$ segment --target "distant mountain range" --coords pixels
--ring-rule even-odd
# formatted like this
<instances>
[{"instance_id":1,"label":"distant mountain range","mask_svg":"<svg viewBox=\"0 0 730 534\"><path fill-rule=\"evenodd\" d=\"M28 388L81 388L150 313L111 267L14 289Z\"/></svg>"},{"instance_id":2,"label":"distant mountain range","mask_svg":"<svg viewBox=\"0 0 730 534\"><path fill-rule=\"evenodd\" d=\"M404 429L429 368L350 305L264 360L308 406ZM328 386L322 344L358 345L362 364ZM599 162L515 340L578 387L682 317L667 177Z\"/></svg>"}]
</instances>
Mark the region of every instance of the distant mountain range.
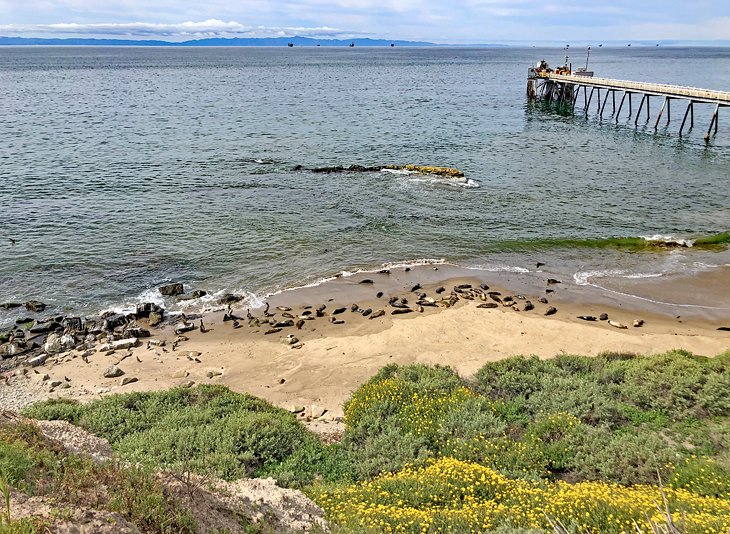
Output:
<instances>
[{"instance_id":1,"label":"distant mountain range","mask_svg":"<svg viewBox=\"0 0 730 534\"><path fill-rule=\"evenodd\" d=\"M295 36L297 37L257 38L212 38L174 42L159 40L135 40L113 39L79 38L35 38L13 37L0 37L0 46L18 45L53 46L141 46L172 47L259 46L286 46L290 43L296 46L328 46L345 47L351 45L366 47L407 46L411 47L436 46L444 46L428 42L361 38L345 40L333 39L317 39Z\"/></svg>"}]
</instances>

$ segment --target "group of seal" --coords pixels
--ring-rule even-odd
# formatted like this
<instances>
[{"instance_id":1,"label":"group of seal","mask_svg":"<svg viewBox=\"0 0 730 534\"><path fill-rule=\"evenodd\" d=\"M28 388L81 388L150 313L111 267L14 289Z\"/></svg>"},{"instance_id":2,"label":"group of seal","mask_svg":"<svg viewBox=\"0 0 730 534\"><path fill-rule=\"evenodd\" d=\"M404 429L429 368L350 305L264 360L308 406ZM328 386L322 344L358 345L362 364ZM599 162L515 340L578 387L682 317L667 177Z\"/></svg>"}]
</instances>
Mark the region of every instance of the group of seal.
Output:
<instances>
[{"instance_id":1,"label":"group of seal","mask_svg":"<svg viewBox=\"0 0 730 534\"><path fill-rule=\"evenodd\" d=\"M516 311L527 312L537 309L535 305L523 295L502 295L500 291L491 290L487 284L483 283L477 286L467 283L455 284L449 292L442 286L434 289L435 296L431 296L425 291L420 283L415 283L407 290L407 294L390 296L381 308L362 307L356 303L347 306L337 305L330 308L324 303L317 306L309 305L302 306L298 313L287 306L277 306L275 311L267 304L258 316L254 316L249 308L246 312L246 320L250 328L260 329L264 335L278 334L289 328L303 330L307 322L326 317L330 323L337 325L344 324L348 314L355 314L373 320L389 315L393 316L424 312L427 308L451 308L461 301L476 301L479 309L509 308ZM234 328L239 328L241 319L235 315L230 306L222 319L232 322ZM292 344L293 334L281 339L293 348L301 348L302 344L298 339ZM365 286L375 284L374 279L364 278L357 283ZM546 316L557 313L556 307L550 306L543 311ZM379 301L387 299L381 290L374 295ZM538 302L548 304L548 300L541 296ZM390 274L390 270L382 269L379 274Z\"/></svg>"}]
</instances>

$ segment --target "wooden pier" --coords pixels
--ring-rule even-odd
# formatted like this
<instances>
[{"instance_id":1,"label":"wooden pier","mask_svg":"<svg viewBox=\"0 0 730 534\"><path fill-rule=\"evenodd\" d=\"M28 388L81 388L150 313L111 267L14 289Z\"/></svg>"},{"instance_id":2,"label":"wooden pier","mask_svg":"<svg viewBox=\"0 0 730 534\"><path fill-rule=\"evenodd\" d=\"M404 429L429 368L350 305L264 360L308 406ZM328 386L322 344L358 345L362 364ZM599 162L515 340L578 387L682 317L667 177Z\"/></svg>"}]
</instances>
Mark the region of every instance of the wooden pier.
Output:
<instances>
[{"instance_id":1,"label":"wooden pier","mask_svg":"<svg viewBox=\"0 0 730 534\"><path fill-rule=\"evenodd\" d=\"M657 97L661 99L661 105L654 124L654 131L658 129L660 122L666 111L666 125L671 121L671 100L685 100L687 105L679 131L681 137L689 118L689 131L694 127L694 104L709 104L715 106L710 125L704 138L707 143L713 134L717 134L720 108L730 106L730 92L672 85L631 81L594 77L589 73L579 71L575 73L559 73L532 68L528 72L528 97L532 99L541 99L567 105L574 113L582 89L583 97L583 108L587 113L596 92L597 111L602 120L610 97L612 114L617 122L627 100L628 118L633 116L633 95L642 95L634 120L634 126L638 124L644 110L646 115L646 122L650 122L650 97ZM617 92L621 98L617 108L616 101Z\"/></svg>"}]
</instances>

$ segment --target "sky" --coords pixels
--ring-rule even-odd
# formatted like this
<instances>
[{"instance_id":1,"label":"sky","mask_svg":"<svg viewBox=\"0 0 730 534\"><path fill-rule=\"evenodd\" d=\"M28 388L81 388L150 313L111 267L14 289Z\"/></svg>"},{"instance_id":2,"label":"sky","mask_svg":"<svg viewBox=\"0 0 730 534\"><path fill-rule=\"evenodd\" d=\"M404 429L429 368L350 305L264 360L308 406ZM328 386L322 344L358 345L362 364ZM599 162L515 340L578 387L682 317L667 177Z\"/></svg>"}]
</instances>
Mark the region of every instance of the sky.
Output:
<instances>
[{"instance_id":1,"label":"sky","mask_svg":"<svg viewBox=\"0 0 730 534\"><path fill-rule=\"evenodd\" d=\"M295 35L322 38L352 38L363 37L416 40L452 44L522 42L579 42L657 40L730 40L730 0L618 0L599 2L588 0L224 0L0 0L0 35L31 37L98 37L179 41L211 37L290 37Z\"/></svg>"}]
</instances>

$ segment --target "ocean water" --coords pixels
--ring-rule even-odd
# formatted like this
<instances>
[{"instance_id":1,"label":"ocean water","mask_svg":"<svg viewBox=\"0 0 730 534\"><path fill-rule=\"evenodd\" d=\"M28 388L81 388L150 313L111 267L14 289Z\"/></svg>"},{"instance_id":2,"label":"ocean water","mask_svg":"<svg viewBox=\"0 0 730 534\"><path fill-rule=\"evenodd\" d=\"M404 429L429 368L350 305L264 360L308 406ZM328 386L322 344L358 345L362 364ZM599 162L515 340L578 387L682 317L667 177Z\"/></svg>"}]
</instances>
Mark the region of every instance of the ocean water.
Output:
<instances>
[{"instance_id":1,"label":"ocean water","mask_svg":"<svg viewBox=\"0 0 730 534\"><path fill-rule=\"evenodd\" d=\"M86 314L151 298L157 285L173 280L215 294L229 291L250 294L252 301L280 289L314 282L337 272L376 268L387 263L431 259L490 270L531 270L537 260L582 284L593 276L661 276L730 264L727 245L666 250L640 246L643 240L608 241L604 238L658 237L688 240L730 231L730 111L721 110L719 134L707 146L703 140L712 108L696 105L695 130L681 139L677 135L685 104L674 101L670 125L652 128L659 101L653 98L651 123L634 128L632 117L598 119L596 108L569 116L525 100L526 69L540 59L562 63L562 49L360 48L5 48L0 56L0 302L39 298L55 310ZM600 76L687 85L730 90L730 48L593 48L590 67ZM465 183L414 175L375 172L311 173L307 168L331 165L380 165L409 163L458 167L467 175ZM0 325L15 316L0 309ZM582 51L575 51L574 65L586 61Z\"/></svg>"}]
</instances>

